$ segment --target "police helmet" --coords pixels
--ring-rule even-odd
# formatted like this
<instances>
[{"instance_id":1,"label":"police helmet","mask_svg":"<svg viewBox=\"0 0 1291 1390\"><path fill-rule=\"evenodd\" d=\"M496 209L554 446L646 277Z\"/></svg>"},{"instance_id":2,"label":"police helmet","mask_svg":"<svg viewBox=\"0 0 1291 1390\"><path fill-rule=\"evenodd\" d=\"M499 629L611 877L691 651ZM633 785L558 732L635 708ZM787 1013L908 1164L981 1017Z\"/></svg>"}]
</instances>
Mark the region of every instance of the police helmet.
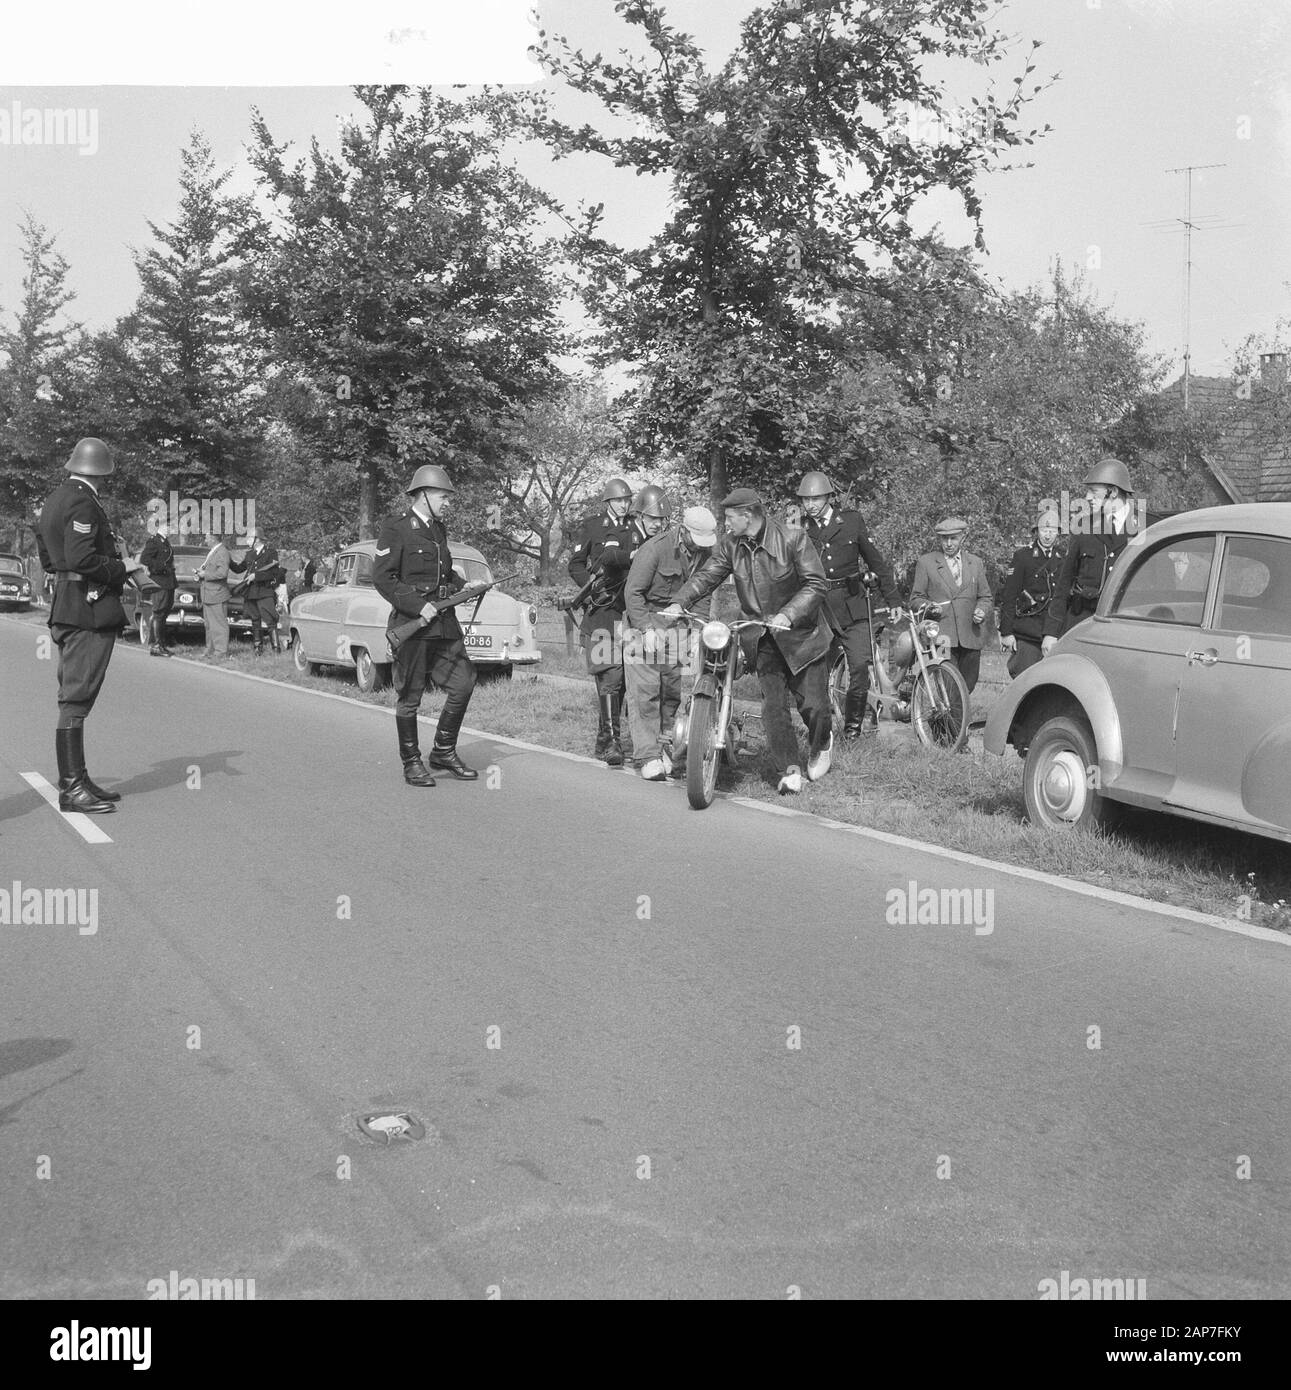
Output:
<instances>
[{"instance_id":1,"label":"police helmet","mask_svg":"<svg viewBox=\"0 0 1291 1390\"><path fill-rule=\"evenodd\" d=\"M75 475L90 477L101 477L111 475L115 466L110 449L103 440L93 437L86 437L77 442L65 466L66 471Z\"/></svg>"},{"instance_id":2,"label":"police helmet","mask_svg":"<svg viewBox=\"0 0 1291 1390\"><path fill-rule=\"evenodd\" d=\"M451 492L455 491L455 487L446 471L438 465L424 464L416 470L405 491L409 494L413 494L425 488L435 489Z\"/></svg>"}]
</instances>

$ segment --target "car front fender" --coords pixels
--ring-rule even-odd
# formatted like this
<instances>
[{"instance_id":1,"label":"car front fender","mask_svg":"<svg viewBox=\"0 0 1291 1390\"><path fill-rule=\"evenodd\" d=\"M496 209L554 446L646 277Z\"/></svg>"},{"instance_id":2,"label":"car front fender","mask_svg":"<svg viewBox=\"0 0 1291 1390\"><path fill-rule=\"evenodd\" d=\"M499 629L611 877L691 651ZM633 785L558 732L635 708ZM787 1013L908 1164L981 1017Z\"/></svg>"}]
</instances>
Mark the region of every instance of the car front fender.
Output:
<instances>
[{"instance_id":1,"label":"car front fender","mask_svg":"<svg viewBox=\"0 0 1291 1390\"><path fill-rule=\"evenodd\" d=\"M1053 718L1066 712L1075 704L1093 731L1100 767L1107 778L1117 775L1123 766L1123 746L1121 728L1112 691L1102 671L1085 657L1072 653L1054 653L1032 666L1008 686L993 706L982 734L986 751L1002 756L1017 726L1051 708Z\"/></svg>"}]
</instances>

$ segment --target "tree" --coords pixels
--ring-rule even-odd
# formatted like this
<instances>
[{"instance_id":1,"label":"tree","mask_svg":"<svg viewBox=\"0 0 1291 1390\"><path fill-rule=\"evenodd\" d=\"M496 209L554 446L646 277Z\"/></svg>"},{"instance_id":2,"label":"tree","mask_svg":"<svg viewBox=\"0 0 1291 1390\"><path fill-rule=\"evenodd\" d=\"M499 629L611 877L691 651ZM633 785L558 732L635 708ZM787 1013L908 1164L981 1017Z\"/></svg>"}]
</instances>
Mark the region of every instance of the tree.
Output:
<instances>
[{"instance_id":1,"label":"tree","mask_svg":"<svg viewBox=\"0 0 1291 1390\"><path fill-rule=\"evenodd\" d=\"M493 482L508 472L512 421L557 384L553 357L565 344L558 318L554 250L537 233L549 202L503 158L502 145L512 130L512 99L493 91L458 102L428 90L368 86L355 89L368 114L343 130L339 157L312 142L308 158L289 163L257 111L251 159L274 213L254 224L246 243L257 261L250 292L258 326L280 366L313 384L321 408L302 428L316 455L344 463L358 480L357 513L359 536L372 536L383 503L398 494L417 463L439 462L459 481Z\"/></svg>"},{"instance_id":2,"label":"tree","mask_svg":"<svg viewBox=\"0 0 1291 1390\"><path fill-rule=\"evenodd\" d=\"M64 312L75 296L66 283L69 265L56 248L56 238L28 212L20 226L24 270L21 302L12 328L0 330L0 346L6 357L0 372L0 504L14 528L15 548L22 548L22 529L30 524L33 512L58 479L58 467L75 442L76 426L67 398L70 373L80 342L80 325L69 320Z\"/></svg>"},{"instance_id":3,"label":"tree","mask_svg":"<svg viewBox=\"0 0 1291 1390\"><path fill-rule=\"evenodd\" d=\"M561 155L592 152L636 173L667 176L673 212L666 226L639 250L624 249L598 234L603 206L592 207L569 247L583 273L583 300L599 327L600 359L620 359L633 367L634 385L625 402L632 438L643 455L673 448L705 474L715 504L731 479L786 475L815 430L803 398L820 399L850 351L837 329L838 297L862 285L878 258L899 256L913 238L907 218L918 196L939 185L957 191L975 221L981 213L973 179L1006 149L1036 137L1017 128L1029 63L1001 106L987 93L958 108L926 70L943 59L971 60L988 67L1001 60L1006 40L987 27L988 0L895 0L880 7L853 0L773 0L746 17L734 53L711 72L692 38L672 27L655 0L633 0L614 7L647 46L648 57L586 55L562 37L543 37L538 56L546 69L617 117L636 122L636 134L621 135L536 113L532 127Z\"/></svg>"}]
</instances>

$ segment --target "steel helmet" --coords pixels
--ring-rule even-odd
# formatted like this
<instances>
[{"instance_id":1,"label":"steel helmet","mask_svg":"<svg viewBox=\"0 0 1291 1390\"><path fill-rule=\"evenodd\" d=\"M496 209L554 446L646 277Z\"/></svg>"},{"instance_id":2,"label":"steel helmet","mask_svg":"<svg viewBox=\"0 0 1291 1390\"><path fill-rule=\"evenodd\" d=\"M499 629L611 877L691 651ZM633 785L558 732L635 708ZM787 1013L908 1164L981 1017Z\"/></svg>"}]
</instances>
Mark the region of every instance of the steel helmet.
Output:
<instances>
[{"instance_id":1,"label":"steel helmet","mask_svg":"<svg viewBox=\"0 0 1291 1390\"><path fill-rule=\"evenodd\" d=\"M1133 494L1134 490L1129 471L1125 463L1110 454L1100 459L1084 480L1084 486L1099 484L1115 487L1128 494Z\"/></svg>"},{"instance_id":2,"label":"steel helmet","mask_svg":"<svg viewBox=\"0 0 1291 1390\"><path fill-rule=\"evenodd\" d=\"M66 471L75 475L90 477L101 477L111 475L115 466L110 449L103 440L93 437L86 437L77 442L65 466Z\"/></svg>"},{"instance_id":3,"label":"steel helmet","mask_svg":"<svg viewBox=\"0 0 1291 1390\"><path fill-rule=\"evenodd\" d=\"M663 489L655 485L647 485L637 493L631 509L639 515L667 519L671 513L671 504Z\"/></svg>"},{"instance_id":4,"label":"steel helmet","mask_svg":"<svg viewBox=\"0 0 1291 1390\"><path fill-rule=\"evenodd\" d=\"M451 492L455 491L455 487L446 471L440 465L424 464L416 470L404 492L412 494L424 488L436 489Z\"/></svg>"},{"instance_id":5,"label":"steel helmet","mask_svg":"<svg viewBox=\"0 0 1291 1390\"><path fill-rule=\"evenodd\" d=\"M801 498L807 498L830 495L836 492L836 488L827 475L819 471L809 471L803 477L797 489L797 495Z\"/></svg>"},{"instance_id":6,"label":"steel helmet","mask_svg":"<svg viewBox=\"0 0 1291 1390\"><path fill-rule=\"evenodd\" d=\"M630 499L632 495L632 488L623 478L615 477L609 480L602 491L601 500L607 502L613 499L625 498Z\"/></svg>"}]
</instances>

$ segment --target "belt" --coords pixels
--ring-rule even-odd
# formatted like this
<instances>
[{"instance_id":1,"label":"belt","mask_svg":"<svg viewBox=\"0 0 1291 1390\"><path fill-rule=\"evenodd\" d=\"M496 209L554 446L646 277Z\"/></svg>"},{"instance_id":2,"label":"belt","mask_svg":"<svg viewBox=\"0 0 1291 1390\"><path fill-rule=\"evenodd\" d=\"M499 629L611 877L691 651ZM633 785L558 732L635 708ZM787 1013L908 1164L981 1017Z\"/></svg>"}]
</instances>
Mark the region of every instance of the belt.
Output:
<instances>
[{"instance_id":1,"label":"belt","mask_svg":"<svg viewBox=\"0 0 1291 1390\"><path fill-rule=\"evenodd\" d=\"M54 571L55 578L73 582L87 582L86 577L78 572Z\"/></svg>"},{"instance_id":2,"label":"belt","mask_svg":"<svg viewBox=\"0 0 1291 1390\"><path fill-rule=\"evenodd\" d=\"M826 578L826 584L829 589L834 589L848 585L860 578L859 574L853 574L853 575L841 578Z\"/></svg>"}]
</instances>

